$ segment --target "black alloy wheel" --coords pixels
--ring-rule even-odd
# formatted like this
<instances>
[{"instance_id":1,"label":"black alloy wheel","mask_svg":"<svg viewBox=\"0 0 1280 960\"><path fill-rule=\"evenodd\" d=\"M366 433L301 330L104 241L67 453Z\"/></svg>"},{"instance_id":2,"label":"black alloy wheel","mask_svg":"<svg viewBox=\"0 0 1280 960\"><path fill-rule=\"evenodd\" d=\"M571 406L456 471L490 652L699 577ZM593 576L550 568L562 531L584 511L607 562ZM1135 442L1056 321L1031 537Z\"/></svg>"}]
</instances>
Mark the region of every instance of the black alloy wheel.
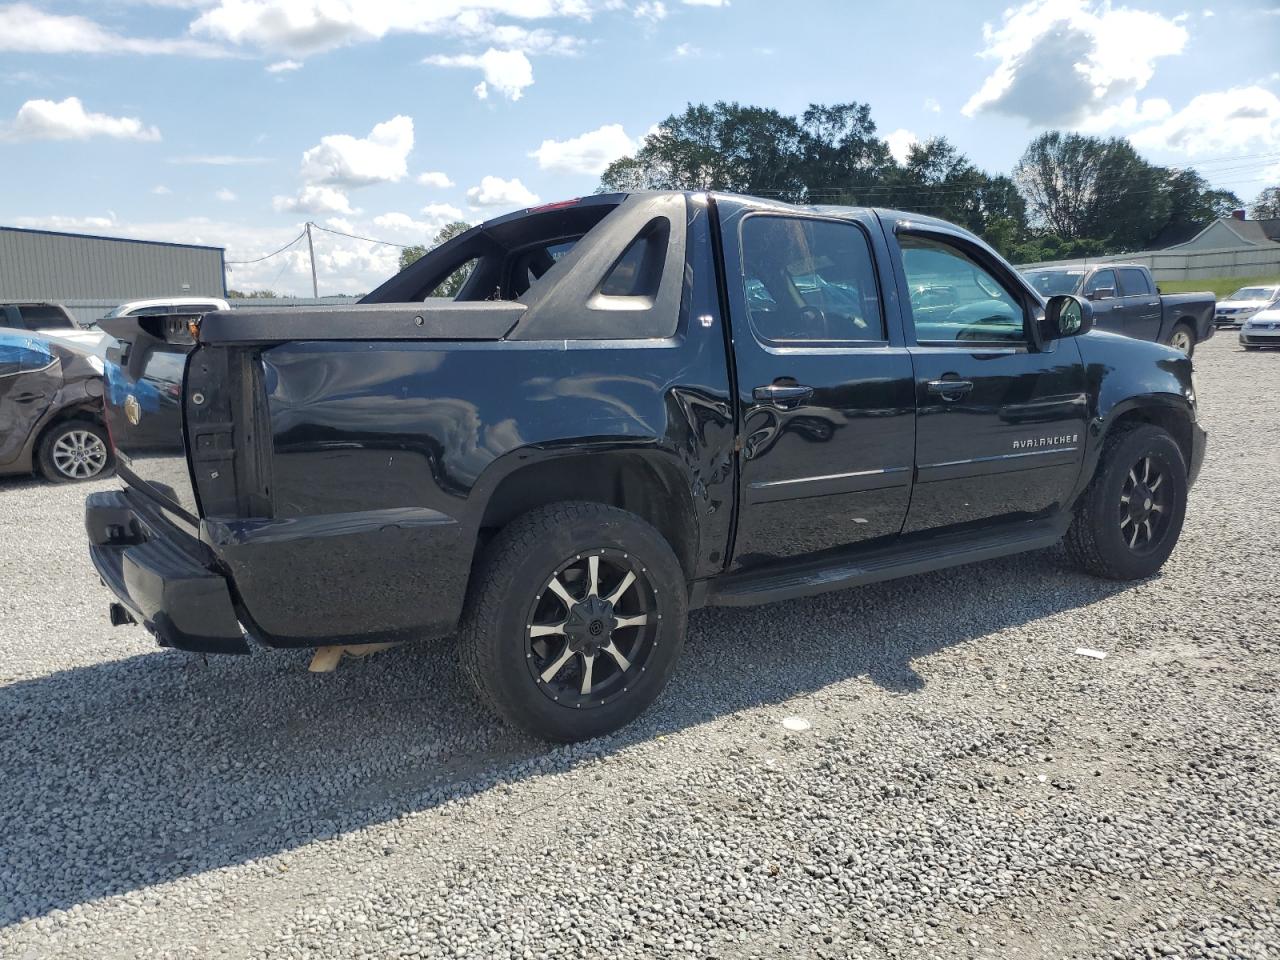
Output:
<instances>
[{"instance_id":1,"label":"black alloy wheel","mask_svg":"<svg viewBox=\"0 0 1280 960\"><path fill-rule=\"evenodd\" d=\"M642 518L612 506L586 502L562 502L535 509L506 525L487 546L473 575L459 633L460 659L482 700L509 724L544 739L566 742L601 736L626 725L654 701L668 682L683 645L687 615L687 584L681 564L663 537Z\"/></svg>"},{"instance_id":2,"label":"black alloy wheel","mask_svg":"<svg viewBox=\"0 0 1280 960\"><path fill-rule=\"evenodd\" d=\"M600 707L629 690L629 680L647 671L647 664L657 641L657 628L662 618L646 566L625 552L603 548L570 558L555 571L533 603L529 619L526 664L544 696L559 704L578 709Z\"/></svg>"},{"instance_id":3,"label":"black alloy wheel","mask_svg":"<svg viewBox=\"0 0 1280 960\"><path fill-rule=\"evenodd\" d=\"M1139 554L1144 554L1158 548L1168 525L1170 514L1166 497L1165 476L1159 465L1153 466L1152 456L1145 456L1130 469L1122 487L1119 506L1119 527L1130 549Z\"/></svg>"}]
</instances>

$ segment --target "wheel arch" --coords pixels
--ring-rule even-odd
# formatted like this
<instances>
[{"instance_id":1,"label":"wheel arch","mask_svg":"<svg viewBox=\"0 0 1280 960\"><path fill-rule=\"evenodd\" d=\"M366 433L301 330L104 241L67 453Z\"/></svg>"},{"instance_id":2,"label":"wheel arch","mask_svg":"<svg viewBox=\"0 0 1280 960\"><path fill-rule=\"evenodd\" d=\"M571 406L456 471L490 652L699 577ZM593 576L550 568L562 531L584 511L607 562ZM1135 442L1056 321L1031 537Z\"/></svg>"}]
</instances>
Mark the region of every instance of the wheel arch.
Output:
<instances>
[{"instance_id":1,"label":"wheel arch","mask_svg":"<svg viewBox=\"0 0 1280 960\"><path fill-rule=\"evenodd\" d=\"M651 449L630 451L568 452L513 467L496 480L487 496L479 524L479 547L483 546L494 534L520 515L550 503L573 500L595 502L629 511L652 525L664 537L676 555L687 579L692 579L699 545L699 529L689 484L675 456Z\"/></svg>"}]
</instances>

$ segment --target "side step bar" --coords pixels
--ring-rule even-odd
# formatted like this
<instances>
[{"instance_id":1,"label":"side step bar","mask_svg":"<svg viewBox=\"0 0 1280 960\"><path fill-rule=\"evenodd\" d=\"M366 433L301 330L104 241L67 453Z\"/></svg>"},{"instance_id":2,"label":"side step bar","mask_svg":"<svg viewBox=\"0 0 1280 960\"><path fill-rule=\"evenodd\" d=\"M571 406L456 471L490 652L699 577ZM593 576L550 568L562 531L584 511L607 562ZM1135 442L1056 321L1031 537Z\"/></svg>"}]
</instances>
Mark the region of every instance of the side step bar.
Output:
<instances>
[{"instance_id":1,"label":"side step bar","mask_svg":"<svg viewBox=\"0 0 1280 960\"><path fill-rule=\"evenodd\" d=\"M856 554L845 552L827 559L724 576L715 580L695 583L689 606L747 606L814 595L952 567L1052 546L1062 538L1072 518L1069 514L1062 519L1026 523L979 536L937 538L924 542L890 547Z\"/></svg>"}]
</instances>

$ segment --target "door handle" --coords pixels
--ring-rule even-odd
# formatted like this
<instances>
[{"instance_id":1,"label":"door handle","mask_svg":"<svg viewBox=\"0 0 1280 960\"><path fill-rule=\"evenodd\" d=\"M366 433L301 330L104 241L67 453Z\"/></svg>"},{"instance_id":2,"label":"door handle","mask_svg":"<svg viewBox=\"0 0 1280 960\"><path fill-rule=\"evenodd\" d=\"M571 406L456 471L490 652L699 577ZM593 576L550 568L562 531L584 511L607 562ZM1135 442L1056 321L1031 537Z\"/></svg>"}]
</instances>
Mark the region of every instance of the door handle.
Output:
<instances>
[{"instance_id":1,"label":"door handle","mask_svg":"<svg viewBox=\"0 0 1280 960\"><path fill-rule=\"evenodd\" d=\"M12 397L13 401L21 403L38 401L45 399L45 395L38 393L24 393Z\"/></svg>"},{"instance_id":2,"label":"door handle","mask_svg":"<svg viewBox=\"0 0 1280 960\"><path fill-rule=\"evenodd\" d=\"M1111 311L1119 310L1123 308L1123 304L1116 304L1111 307Z\"/></svg>"},{"instance_id":3,"label":"door handle","mask_svg":"<svg viewBox=\"0 0 1280 960\"><path fill-rule=\"evenodd\" d=\"M944 401L953 402L960 399L973 389L973 381L954 379L929 380L927 384L929 394L936 394Z\"/></svg>"},{"instance_id":4,"label":"door handle","mask_svg":"<svg viewBox=\"0 0 1280 960\"><path fill-rule=\"evenodd\" d=\"M812 387L804 385L775 383L763 386L758 386L753 389L753 399L760 403L770 404L780 409L789 409L811 398L814 392Z\"/></svg>"}]
</instances>

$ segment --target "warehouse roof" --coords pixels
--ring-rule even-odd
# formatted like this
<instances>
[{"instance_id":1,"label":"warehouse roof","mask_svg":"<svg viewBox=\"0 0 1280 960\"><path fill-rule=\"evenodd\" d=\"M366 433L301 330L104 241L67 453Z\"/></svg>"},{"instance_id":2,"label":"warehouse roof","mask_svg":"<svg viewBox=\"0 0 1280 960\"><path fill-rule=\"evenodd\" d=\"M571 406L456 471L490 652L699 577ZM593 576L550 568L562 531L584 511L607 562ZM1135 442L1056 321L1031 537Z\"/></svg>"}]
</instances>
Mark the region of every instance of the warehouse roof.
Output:
<instances>
[{"instance_id":1,"label":"warehouse roof","mask_svg":"<svg viewBox=\"0 0 1280 960\"><path fill-rule=\"evenodd\" d=\"M158 246L187 248L194 249L224 251L224 247L216 246L130 238L98 235L82 233L31 228L6 226L0 225L0 231L53 236L69 237L73 238L153 245Z\"/></svg>"}]
</instances>

